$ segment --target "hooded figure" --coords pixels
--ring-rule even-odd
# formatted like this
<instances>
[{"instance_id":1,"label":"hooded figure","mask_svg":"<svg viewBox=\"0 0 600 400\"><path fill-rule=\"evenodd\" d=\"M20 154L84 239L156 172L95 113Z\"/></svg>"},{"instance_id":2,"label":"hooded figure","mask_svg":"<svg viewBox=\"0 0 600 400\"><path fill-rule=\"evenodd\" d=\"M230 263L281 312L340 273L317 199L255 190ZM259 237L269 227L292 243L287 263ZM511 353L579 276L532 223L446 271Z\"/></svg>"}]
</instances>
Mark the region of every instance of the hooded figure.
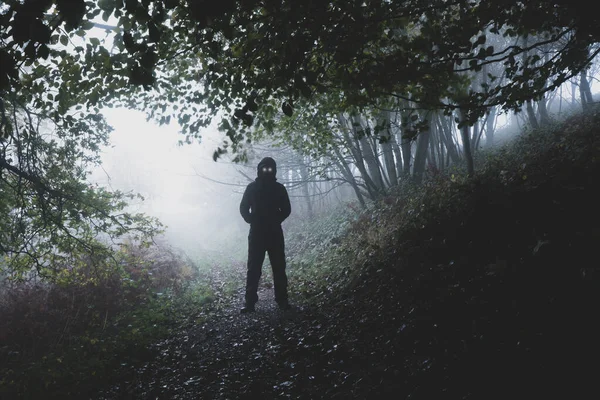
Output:
<instances>
[{"instance_id":1,"label":"hooded figure","mask_svg":"<svg viewBox=\"0 0 600 400\"><path fill-rule=\"evenodd\" d=\"M255 304L258 300L258 285L262 272L262 267L265 257L265 253L268 253L273 273L275 300L281 309L289 309L287 290L286 264L284 246L284 238L281 223L291 214L291 207L287 191L283 185L276 181L276 163L272 158L266 157L261 160L257 168L257 178L247 186L240 204L240 212L245 221L250 224L248 252L247 276L245 298L245 305L240 312L245 313L254 311Z\"/></svg>"}]
</instances>

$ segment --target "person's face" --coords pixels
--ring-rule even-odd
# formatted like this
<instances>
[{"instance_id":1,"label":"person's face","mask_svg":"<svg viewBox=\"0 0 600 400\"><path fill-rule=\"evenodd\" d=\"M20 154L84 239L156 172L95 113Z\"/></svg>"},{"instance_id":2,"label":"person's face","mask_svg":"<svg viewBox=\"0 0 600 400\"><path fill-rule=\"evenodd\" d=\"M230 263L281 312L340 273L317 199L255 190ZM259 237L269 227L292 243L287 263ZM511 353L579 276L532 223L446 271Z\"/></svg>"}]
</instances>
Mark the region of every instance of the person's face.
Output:
<instances>
[{"instance_id":1,"label":"person's face","mask_svg":"<svg viewBox=\"0 0 600 400\"><path fill-rule=\"evenodd\" d=\"M263 174L272 174L273 172L273 168L271 167L262 167L262 170Z\"/></svg>"}]
</instances>

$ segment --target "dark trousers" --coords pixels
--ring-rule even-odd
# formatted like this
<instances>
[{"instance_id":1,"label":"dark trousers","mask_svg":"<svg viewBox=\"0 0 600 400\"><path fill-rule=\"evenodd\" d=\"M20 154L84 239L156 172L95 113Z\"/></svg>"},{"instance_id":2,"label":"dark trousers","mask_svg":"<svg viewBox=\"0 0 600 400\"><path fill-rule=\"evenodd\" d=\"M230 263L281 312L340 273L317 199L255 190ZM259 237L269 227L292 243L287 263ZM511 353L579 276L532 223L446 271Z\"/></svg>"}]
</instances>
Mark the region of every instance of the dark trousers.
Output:
<instances>
[{"instance_id":1,"label":"dark trousers","mask_svg":"<svg viewBox=\"0 0 600 400\"><path fill-rule=\"evenodd\" d=\"M287 289L286 262L285 258L284 241L283 233L280 226L269 230L263 230L252 227L250 231L248 245L248 256L246 290L245 297L246 304L251 305L255 304L258 300L258 295L257 293L259 281L262 274L262 267L265 257L265 253L268 253L273 275L275 296L275 301L279 304L288 302Z\"/></svg>"}]
</instances>

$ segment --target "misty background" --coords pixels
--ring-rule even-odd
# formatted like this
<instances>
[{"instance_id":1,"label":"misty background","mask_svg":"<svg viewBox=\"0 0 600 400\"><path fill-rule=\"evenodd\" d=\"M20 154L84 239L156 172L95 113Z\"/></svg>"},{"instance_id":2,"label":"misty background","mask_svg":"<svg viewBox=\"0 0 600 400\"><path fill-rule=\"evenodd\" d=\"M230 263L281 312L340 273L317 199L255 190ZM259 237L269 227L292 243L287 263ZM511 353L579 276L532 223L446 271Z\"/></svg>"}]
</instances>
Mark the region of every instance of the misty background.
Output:
<instances>
[{"instance_id":1,"label":"misty background","mask_svg":"<svg viewBox=\"0 0 600 400\"><path fill-rule=\"evenodd\" d=\"M178 144L180 137L177 124L161 126L146 120L144 113L125 109L110 109L103 112L113 129L110 140L112 145L102 150L102 166L92 171L89 181L117 190L140 193L145 199L132 202L130 210L144 213L159 218L166 227L164 238L169 244L181 249L192 257L204 253L224 253L238 250L240 242L247 236L247 225L239 215L238 207L244 187L249 183L238 171L253 174L251 166L236 165L225 160L213 162L212 155L221 134L214 129L203 132L202 143Z\"/></svg>"},{"instance_id":2,"label":"misty background","mask_svg":"<svg viewBox=\"0 0 600 400\"><path fill-rule=\"evenodd\" d=\"M131 203L130 211L142 212L159 219L165 226L165 234L159 239L184 252L193 259L224 255L245 259L248 227L239 214L238 207L245 187L256 175L256 165L262 157L271 156L278 162L278 180L287 187L292 204L292 215L283 225L283 229L307 215L306 193L302 192L294 177L284 175L286 158L277 157L280 150L267 144L249 145L250 155L248 163L233 163L227 153L217 161L213 161L213 151L222 144L224 133L217 130L216 123L200 131L201 141L182 144L183 135L179 134L180 127L175 121L163 126L147 120L144 112L114 108L101 111L114 130L110 137L110 145L102 150L102 165L90 172L89 182L117 190L141 194L145 198ZM512 138L528 126L524 110L519 114L498 111L494 117L494 145L500 145ZM564 115L579 101L579 89L576 77L551 93L548 99L549 111L554 117ZM311 197L308 201L321 203L321 209L345 201L356 201L356 197L347 182L331 192L327 186L318 196ZM113 47L114 31L93 28L87 35L100 39L108 48ZM594 64L588 73L592 93L596 98L600 92L598 82L598 66ZM117 19L112 17L105 23L99 18L94 21L99 27L117 25ZM320 179L316 170L311 175L318 186ZM350 165L355 175L361 175L354 165ZM462 147L461 136L455 133L457 142Z\"/></svg>"},{"instance_id":3,"label":"misty background","mask_svg":"<svg viewBox=\"0 0 600 400\"><path fill-rule=\"evenodd\" d=\"M289 185L293 178L284 174L285 159L278 158L279 149L264 143L249 147L249 161L245 163L233 163L227 153L215 162L212 157L214 151L222 142L223 134L215 126L201 130L201 141L181 144L182 137L177 122L161 126L146 119L144 112L125 109L104 109L103 114L114 129L110 137L110 145L102 150L102 165L90 172L90 183L105 186L111 189L142 194L144 199L131 202L130 211L142 212L159 219L165 226L165 233L158 239L184 252L193 259L224 256L240 260L246 257L248 226L240 216L238 207L245 187L256 175L256 165L263 156L273 156L278 163L278 180L288 188L292 204L292 215L283 225L283 229L306 215L305 204L306 200L295 185ZM525 127L520 118L523 114L499 113L496 117L494 143L499 145L512 138ZM315 199L330 205L357 200L346 183L332 192L324 192ZM569 83L558 89L555 93L565 99L554 99L553 112L569 112L568 101L574 100L573 91L578 88ZM590 80L593 95L598 97L598 77L595 73Z\"/></svg>"}]
</instances>

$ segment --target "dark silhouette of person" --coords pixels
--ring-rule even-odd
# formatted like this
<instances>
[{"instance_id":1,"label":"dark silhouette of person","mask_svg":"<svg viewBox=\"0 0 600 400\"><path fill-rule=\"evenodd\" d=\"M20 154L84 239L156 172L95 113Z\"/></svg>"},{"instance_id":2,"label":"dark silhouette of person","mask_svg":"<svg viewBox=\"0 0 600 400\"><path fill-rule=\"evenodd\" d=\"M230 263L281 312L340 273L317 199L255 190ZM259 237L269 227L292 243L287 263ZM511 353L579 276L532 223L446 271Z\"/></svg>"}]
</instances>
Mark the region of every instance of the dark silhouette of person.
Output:
<instances>
[{"instance_id":1,"label":"dark silhouette of person","mask_svg":"<svg viewBox=\"0 0 600 400\"><path fill-rule=\"evenodd\" d=\"M262 271L262 267L265 257L265 252L268 253L273 273L275 300L281 309L285 310L290 309L288 298L284 238L281 223L291 214L291 207L289 198L286 188L276 180L276 162L271 157L265 157L259 163L257 169L257 178L247 186L240 204L240 212L245 221L250 224L250 228L248 240L248 252L247 275L245 297L245 304L241 311L243 313L253 312L258 298L257 290Z\"/></svg>"}]
</instances>

